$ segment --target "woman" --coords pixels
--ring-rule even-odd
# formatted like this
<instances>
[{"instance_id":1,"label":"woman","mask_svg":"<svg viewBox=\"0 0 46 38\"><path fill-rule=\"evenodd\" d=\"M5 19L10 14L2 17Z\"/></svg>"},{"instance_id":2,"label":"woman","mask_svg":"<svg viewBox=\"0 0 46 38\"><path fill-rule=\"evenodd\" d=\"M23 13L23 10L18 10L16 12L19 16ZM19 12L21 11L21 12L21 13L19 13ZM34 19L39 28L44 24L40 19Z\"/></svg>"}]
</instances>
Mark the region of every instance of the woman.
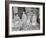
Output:
<instances>
[{"instance_id":1,"label":"woman","mask_svg":"<svg viewBox=\"0 0 46 38\"><path fill-rule=\"evenodd\" d=\"M23 24L25 25L27 20L27 16L26 16L25 12L23 12L22 19Z\"/></svg>"}]
</instances>

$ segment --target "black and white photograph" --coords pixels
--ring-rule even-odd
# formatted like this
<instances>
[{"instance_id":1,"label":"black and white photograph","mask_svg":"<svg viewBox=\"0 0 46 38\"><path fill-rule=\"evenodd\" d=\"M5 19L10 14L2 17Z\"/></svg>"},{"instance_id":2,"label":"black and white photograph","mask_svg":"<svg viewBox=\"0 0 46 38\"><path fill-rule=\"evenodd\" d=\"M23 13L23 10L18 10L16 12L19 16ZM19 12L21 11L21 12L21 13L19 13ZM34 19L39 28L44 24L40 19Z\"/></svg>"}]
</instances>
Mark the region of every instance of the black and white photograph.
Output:
<instances>
[{"instance_id":1,"label":"black and white photograph","mask_svg":"<svg viewBox=\"0 0 46 38\"><path fill-rule=\"evenodd\" d=\"M43 9L43 4L45 3L41 4L39 3L35 4L37 3L33 4L35 3L29 4L29 2L27 3L28 2L23 3L25 2L21 3L23 2L19 3L10 3L8 9L9 10L8 13L9 13L8 18L9 18L8 23L8 33L9 37L11 35L21 35L28 34L26 35L31 34L33 35L34 33L34 35L37 34L35 35L40 34L38 35L43 34L44 30L44 26L42 25L44 25L43 21L44 23L43 14L44 10Z\"/></svg>"},{"instance_id":2,"label":"black and white photograph","mask_svg":"<svg viewBox=\"0 0 46 38\"><path fill-rule=\"evenodd\" d=\"M27 31L36 30L40 30L40 19L39 8L31 7L14 7L16 6L12 7L12 31Z\"/></svg>"}]
</instances>

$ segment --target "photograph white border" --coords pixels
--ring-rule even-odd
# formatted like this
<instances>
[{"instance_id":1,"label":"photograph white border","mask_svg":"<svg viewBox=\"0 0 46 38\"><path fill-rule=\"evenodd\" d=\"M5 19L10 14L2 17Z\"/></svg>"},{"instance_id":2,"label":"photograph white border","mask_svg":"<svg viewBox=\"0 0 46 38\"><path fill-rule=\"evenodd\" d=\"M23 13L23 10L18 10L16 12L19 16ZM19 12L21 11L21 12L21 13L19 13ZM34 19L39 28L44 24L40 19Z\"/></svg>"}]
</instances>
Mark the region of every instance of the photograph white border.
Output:
<instances>
[{"instance_id":1,"label":"photograph white border","mask_svg":"<svg viewBox=\"0 0 46 38\"><path fill-rule=\"evenodd\" d=\"M43 33L43 6L41 5L32 5L20 4L9 4L9 35L15 35L26 34L34 34L39 33ZM26 31L12 31L12 7L31 7L40 8L40 12L39 10L40 16L40 30L36 30Z\"/></svg>"}]
</instances>

